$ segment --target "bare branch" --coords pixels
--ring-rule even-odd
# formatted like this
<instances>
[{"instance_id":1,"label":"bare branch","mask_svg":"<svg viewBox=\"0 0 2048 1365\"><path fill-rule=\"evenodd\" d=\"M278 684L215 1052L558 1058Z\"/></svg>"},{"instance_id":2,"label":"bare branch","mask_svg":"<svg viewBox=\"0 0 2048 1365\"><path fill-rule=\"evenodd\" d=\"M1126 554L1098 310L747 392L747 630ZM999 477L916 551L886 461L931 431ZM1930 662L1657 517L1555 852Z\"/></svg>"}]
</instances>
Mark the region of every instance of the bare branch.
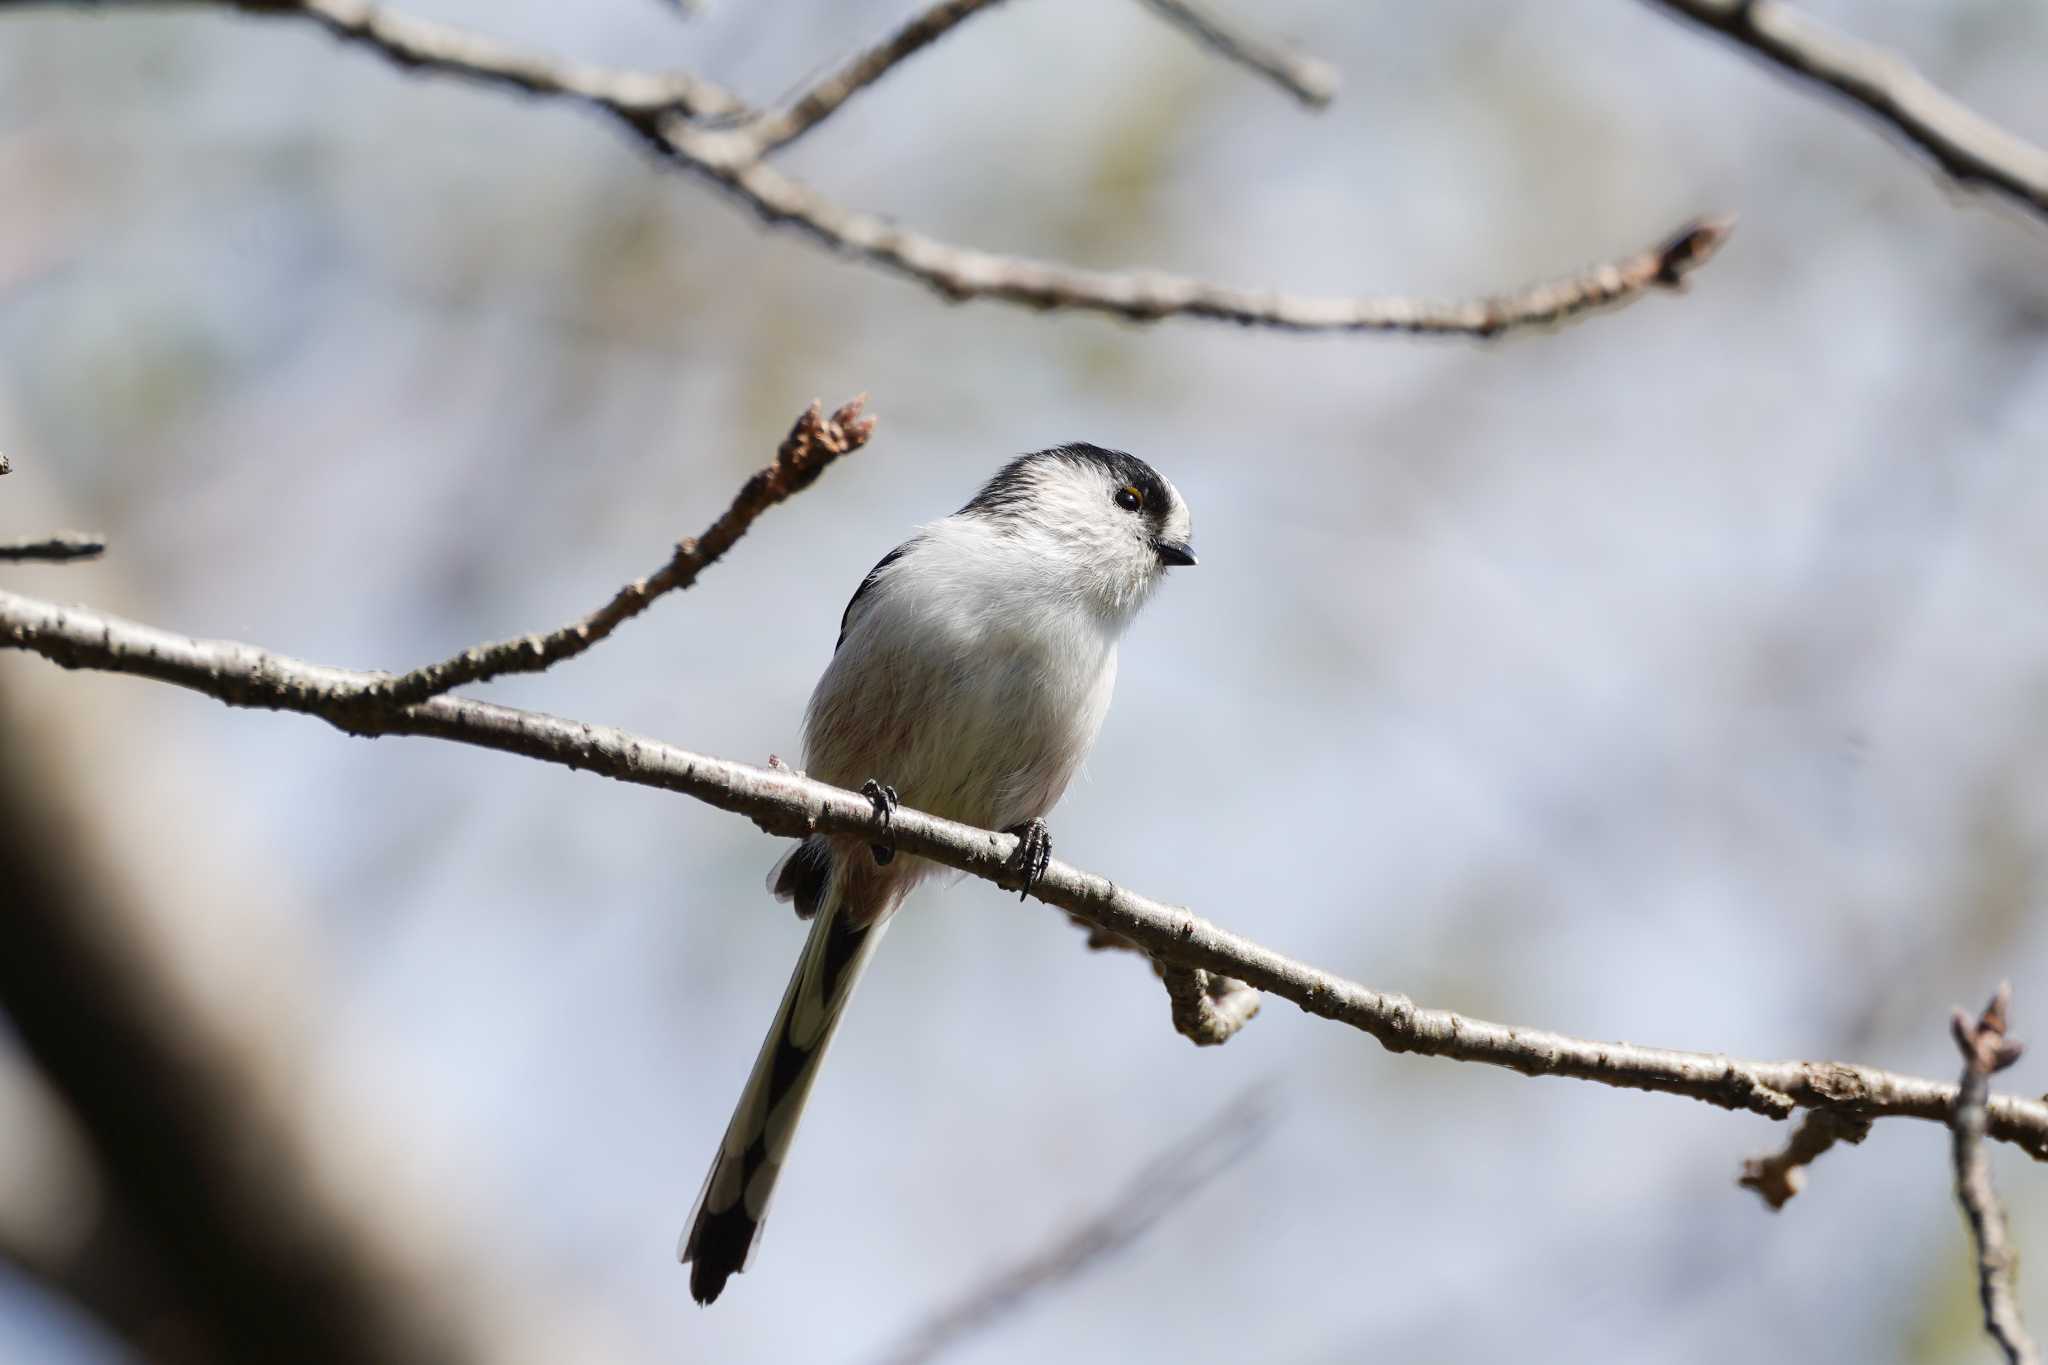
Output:
<instances>
[{"instance_id":1,"label":"bare branch","mask_svg":"<svg viewBox=\"0 0 2048 1365\"><path fill-rule=\"evenodd\" d=\"M1939 89L1891 52L1831 30L1779 0L1647 0L1661 9L1721 34L1802 79L1825 88L1857 104L1918 146L1943 170L1960 182L1988 189L2048 218L2048 152L1986 119Z\"/></svg>"},{"instance_id":2,"label":"bare branch","mask_svg":"<svg viewBox=\"0 0 2048 1365\"><path fill-rule=\"evenodd\" d=\"M698 117L744 110L744 104L723 88L693 76L608 70L525 53L451 26L423 21L355 0L199 0L264 16L306 19L405 68L467 77L541 96L567 97L610 111L668 162L723 185L769 224L795 227L828 246L926 284L953 301L987 298L1036 308L1094 311L1141 323L1181 316L1303 332L1386 332L1487 338L1515 329L1558 325L1599 309L1626 304L1655 289L1675 289L1722 244L1732 224L1725 219L1689 223L1660 247L1556 281L1486 298L1434 301L1398 296L1310 296L1225 286L1154 271L1100 272L976 250L917 234L874 215L846 208L762 161L753 128L713 128ZM138 0L71 0L75 3L132 4ZM0 0L2 9L46 0Z\"/></svg>"},{"instance_id":3,"label":"bare branch","mask_svg":"<svg viewBox=\"0 0 2048 1365\"><path fill-rule=\"evenodd\" d=\"M765 115L747 128L755 156L764 156L790 144L838 110L850 98L888 73L894 66L937 41L966 19L994 6L1002 0L936 0L879 43L856 54L796 98L783 113Z\"/></svg>"},{"instance_id":4,"label":"bare branch","mask_svg":"<svg viewBox=\"0 0 2048 1365\"><path fill-rule=\"evenodd\" d=\"M1033 1294L1073 1278L1135 1241L1161 1218L1182 1208L1190 1197L1246 1155L1263 1136L1271 1120L1271 1100L1267 1091L1256 1089L1237 1099L1214 1119L1150 1161L1110 1204L1069 1230L1049 1246L982 1283L936 1313L877 1359L883 1365L923 1365L1019 1307Z\"/></svg>"},{"instance_id":5,"label":"bare branch","mask_svg":"<svg viewBox=\"0 0 2048 1365\"><path fill-rule=\"evenodd\" d=\"M93 559L104 553L106 546L104 536L98 533L59 531L40 538L0 541L0 562L42 561L47 562L62 562Z\"/></svg>"},{"instance_id":6,"label":"bare branch","mask_svg":"<svg viewBox=\"0 0 2048 1365\"><path fill-rule=\"evenodd\" d=\"M1017 836L973 828L900 806L886 820L865 796L816 782L780 768L759 768L697 754L609 727L443 695L403 709L375 699L384 676L307 663L240 643L197 640L87 609L67 608L0 590L0 646L30 650L66 667L138 674L187 688L232 705L304 712L357 735L417 734L499 750L682 794L745 816L770 833L791 837L834 832L889 846L1015 889ZM1182 908L1161 904L1055 860L1033 885L1036 897L1142 947L1155 958L1229 977L1374 1036L1385 1048L1687 1097L1717 1106L1782 1119L1801 1109L1826 1109L1861 1118L1909 1117L1947 1123L1959 1087L1862 1066L1834 1062L1741 1060L1722 1055L1601 1042L1470 1018L1369 989L1222 930ZM1987 1134L2048 1159L2048 1103L1999 1094L1986 1101Z\"/></svg>"},{"instance_id":7,"label":"bare branch","mask_svg":"<svg viewBox=\"0 0 2048 1365\"><path fill-rule=\"evenodd\" d=\"M1150 8L1228 61L1238 63L1268 79L1307 106L1320 110L1333 100L1341 83L1339 73L1333 65L1289 50L1237 29L1229 20L1194 0L1143 0Z\"/></svg>"},{"instance_id":8,"label":"bare branch","mask_svg":"<svg viewBox=\"0 0 2048 1365\"><path fill-rule=\"evenodd\" d=\"M1738 1185L1755 1190L1772 1210L1780 1209L1804 1188L1806 1168L1837 1143L1859 1144L1870 1132L1869 1120L1827 1110L1809 1111L1781 1151L1746 1161Z\"/></svg>"},{"instance_id":9,"label":"bare branch","mask_svg":"<svg viewBox=\"0 0 2048 1365\"><path fill-rule=\"evenodd\" d=\"M1955 1011L1951 1028L1965 1064L1950 1118L1956 1193L1976 1247L1978 1281L1986 1329L2012 1365L2039 1365L2041 1357L2020 1316L2015 1289L2017 1254L2010 1244L2005 1216L1994 1190L1982 1141L1988 1127L1987 1102L1990 1075L2011 1066L2021 1055L2022 1047L2005 1033L2011 991L2008 983L2001 985L1976 1021L1961 1009Z\"/></svg>"},{"instance_id":10,"label":"bare branch","mask_svg":"<svg viewBox=\"0 0 2048 1365\"><path fill-rule=\"evenodd\" d=\"M1511 330L1558 325L1593 311L1630 302L1655 289L1678 289L1690 273L1711 259L1733 229L1731 218L1689 222L1656 248L1561 279L1490 298L1439 301L1387 296L1307 296L1218 285L1160 272L1100 272L956 246L907 230L881 218L843 207L765 163L734 152L728 140L673 118L661 121L663 141L679 158L718 178L770 222L793 224L832 246L927 284L951 300L996 299L1036 308L1094 311L1141 323L1182 316L1301 332L1387 332L1489 338Z\"/></svg>"},{"instance_id":11,"label":"bare branch","mask_svg":"<svg viewBox=\"0 0 2048 1365\"><path fill-rule=\"evenodd\" d=\"M512 673L538 672L587 650L667 593L688 588L703 570L721 558L763 512L810 486L833 461L866 445L877 419L862 414L863 396L849 401L826 418L815 399L794 425L769 465L753 474L724 513L700 537L679 542L668 562L649 576L625 585L602 607L575 622L544 635L531 635L474 647L448 659L372 686L372 693L389 704L411 705L466 684Z\"/></svg>"},{"instance_id":12,"label":"bare branch","mask_svg":"<svg viewBox=\"0 0 2048 1365\"><path fill-rule=\"evenodd\" d=\"M646 119L658 114L729 115L746 111L744 103L719 85L682 71L658 72L611 69L524 51L462 28L406 15L363 0L202 0L210 4L264 16L299 17L312 20L342 40L377 52L406 69L453 75L544 97L566 97L592 104L629 119ZM153 4L155 0L71 0L88 8Z\"/></svg>"}]
</instances>

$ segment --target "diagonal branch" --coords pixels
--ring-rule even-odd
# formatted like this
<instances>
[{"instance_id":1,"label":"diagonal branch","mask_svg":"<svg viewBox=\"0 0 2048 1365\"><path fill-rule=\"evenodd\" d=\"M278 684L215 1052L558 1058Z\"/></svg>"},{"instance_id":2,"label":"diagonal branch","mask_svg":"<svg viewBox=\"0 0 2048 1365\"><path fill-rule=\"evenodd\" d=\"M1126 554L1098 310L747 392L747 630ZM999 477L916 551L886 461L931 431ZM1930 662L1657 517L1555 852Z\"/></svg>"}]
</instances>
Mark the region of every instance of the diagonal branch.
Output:
<instances>
[{"instance_id":1,"label":"diagonal branch","mask_svg":"<svg viewBox=\"0 0 2048 1365\"><path fill-rule=\"evenodd\" d=\"M886 1365L918 1365L941 1358L948 1350L1022 1306L1031 1296L1089 1271L1106 1257L1124 1249L1246 1155L1263 1137L1272 1119L1270 1093L1256 1087L1234 1101L1217 1116L1152 1159L1111 1203L1071 1228L1050 1245L977 1285L926 1320L879 1359Z\"/></svg>"},{"instance_id":2,"label":"diagonal branch","mask_svg":"<svg viewBox=\"0 0 2048 1365\"><path fill-rule=\"evenodd\" d=\"M1002 0L938 0L914 16L875 46L862 50L802 93L782 113L764 115L746 129L756 156L764 156L789 145L837 111L851 97L883 77L899 63L939 40L963 21L997 4Z\"/></svg>"},{"instance_id":3,"label":"diagonal branch","mask_svg":"<svg viewBox=\"0 0 2048 1365\"><path fill-rule=\"evenodd\" d=\"M64 607L0 590L0 646L30 650L66 667L138 674L203 693L231 705L302 712L356 735L419 734L512 753L688 796L745 816L770 833L791 837L833 832L896 848L999 884L1015 884L1016 836L976 829L903 807L884 818L866 797L793 774L704 756L617 729L445 695L401 709L375 700L373 689L385 676L302 662L242 643L197 640L90 610ZM1683 1096L1728 1109L1783 1119L1801 1109L1824 1109L1866 1119L1905 1117L1946 1123L1957 1100L1958 1086L1845 1063L1741 1060L1723 1055L1600 1042L1470 1018L1369 989L1225 931L1188 911L1144 897L1055 860L1033 885L1038 898L1136 944L1158 959L1228 977L1370 1034L1388 1049ZM2048 1103L1999 1094L1985 1103L1987 1135L2048 1159Z\"/></svg>"},{"instance_id":4,"label":"diagonal branch","mask_svg":"<svg viewBox=\"0 0 2048 1365\"><path fill-rule=\"evenodd\" d=\"M373 695L392 705L412 705L464 685L512 673L538 672L587 650L666 593L687 588L741 538L761 513L808 487L835 459L860 449L872 435L876 419L861 413L865 396L854 398L826 418L815 400L798 419L770 464L752 475L726 511L699 537L682 540L662 568L621 588L601 609L544 635L530 635L471 648L442 661L370 686Z\"/></svg>"},{"instance_id":5,"label":"diagonal branch","mask_svg":"<svg viewBox=\"0 0 2048 1365\"><path fill-rule=\"evenodd\" d=\"M1269 80L1310 108L1321 109L1333 100L1341 83L1339 73L1332 64L1291 51L1245 32L1198 0L1143 0L1150 8L1224 59L1246 67Z\"/></svg>"},{"instance_id":6,"label":"diagonal branch","mask_svg":"<svg viewBox=\"0 0 2048 1365\"><path fill-rule=\"evenodd\" d=\"M96 533L59 531L37 538L0 541L0 562L42 561L47 562L65 562L97 558L104 553L106 546L104 536Z\"/></svg>"},{"instance_id":7,"label":"diagonal branch","mask_svg":"<svg viewBox=\"0 0 2048 1365\"><path fill-rule=\"evenodd\" d=\"M980 251L914 233L877 216L845 207L764 163L752 127L714 128L703 116L743 113L744 104L717 84L683 73L620 72L523 52L453 26L415 19L360 0L192 0L192 4L309 21L406 69L470 78L539 96L574 99L608 111L670 163L724 187L769 224L792 226L837 252L858 257L930 286L952 301L986 298L1035 308L1092 311L1139 322L1182 316L1293 331L1407 333L1488 338L1514 329L1553 326L1660 289L1675 289L1722 244L1731 226L1726 219L1690 223L1659 247L1555 281L1479 299L1433 301L1399 296L1307 296L1220 285L1148 270L1102 272ZM144 0L69 0L86 7L136 4ZM54 0L0 0L0 9L45 4Z\"/></svg>"},{"instance_id":8,"label":"diagonal branch","mask_svg":"<svg viewBox=\"0 0 2048 1365\"><path fill-rule=\"evenodd\" d=\"M2023 1047L2005 1033L2011 993L2010 984L2003 984L1975 1021L1964 1010L1955 1010L1951 1031L1966 1062L1950 1119L1956 1193L1975 1243L1980 1297L1986 1329L2011 1365L2040 1365L2040 1353L2020 1317L2016 1291L2017 1252L2009 1242L2005 1215L1994 1190L1982 1141L1986 1132L1989 1077L2018 1061Z\"/></svg>"},{"instance_id":9,"label":"diagonal branch","mask_svg":"<svg viewBox=\"0 0 2048 1365\"><path fill-rule=\"evenodd\" d=\"M1826 89L1858 105L1911 141L1958 182L1988 189L2048 218L2048 152L1981 116L1938 88L1889 51L1831 30L1780 0L1647 0L1667 12L1729 38L1796 77Z\"/></svg>"}]
</instances>

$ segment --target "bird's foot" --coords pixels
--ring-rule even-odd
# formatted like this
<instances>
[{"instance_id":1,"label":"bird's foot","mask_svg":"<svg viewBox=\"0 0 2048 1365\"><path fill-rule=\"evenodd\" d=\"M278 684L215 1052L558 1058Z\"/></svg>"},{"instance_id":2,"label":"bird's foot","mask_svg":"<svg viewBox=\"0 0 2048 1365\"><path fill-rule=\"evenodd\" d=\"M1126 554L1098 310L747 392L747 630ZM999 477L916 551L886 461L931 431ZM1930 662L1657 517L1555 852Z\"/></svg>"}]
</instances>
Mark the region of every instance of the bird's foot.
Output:
<instances>
[{"instance_id":1,"label":"bird's foot","mask_svg":"<svg viewBox=\"0 0 2048 1365\"><path fill-rule=\"evenodd\" d=\"M1004 832L1016 835L1020 841L1010 860L1022 873L1023 881L1019 896L1020 901L1026 898L1043 875L1051 860L1052 841L1043 821L1035 818L1022 824L1008 828Z\"/></svg>"},{"instance_id":2,"label":"bird's foot","mask_svg":"<svg viewBox=\"0 0 2048 1365\"><path fill-rule=\"evenodd\" d=\"M893 787L870 778L861 786L860 793L868 799L885 826L889 825L895 811L901 804L899 795ZM877 844L870 847L877 866L887 866L895 855L895 849Z\"/></svg>"}]
</instances>

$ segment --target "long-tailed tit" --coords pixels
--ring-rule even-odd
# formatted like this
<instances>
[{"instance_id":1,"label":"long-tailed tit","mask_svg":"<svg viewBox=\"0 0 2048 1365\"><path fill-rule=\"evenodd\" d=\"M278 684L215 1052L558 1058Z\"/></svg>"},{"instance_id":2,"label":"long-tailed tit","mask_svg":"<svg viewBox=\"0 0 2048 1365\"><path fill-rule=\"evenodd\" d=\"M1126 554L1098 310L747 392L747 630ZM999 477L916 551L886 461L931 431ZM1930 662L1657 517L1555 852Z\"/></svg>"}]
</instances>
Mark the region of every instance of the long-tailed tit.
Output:
<instances>
[{"instance_id":1,"label":"long-tailed tit","mask_svg":"<svg viewBox=\"0 0 2048 1365\"><path fill-rule=\"evenodd\" d=\"M1084 443L1021 456L1004 467L957 513L927 525L881 560L863 580L845 611L834 656L812 694L805 720L805 769L824 783L861 789L886 813L898 803L968 824L1018 833L1020 870L1027 891L1051 857L1042 817L1057 801L1091 749L1111 700L1119 638L1169 566L1194 564L1188 510L1175 488L1139 458ZM798 845L770 872L769 889L813 926L678 1248L696 1300L709 1304L750 1258L804 1103L855 980L895 908L936 865L846 836L815 836Z\"/></svg>"}]
</instances>

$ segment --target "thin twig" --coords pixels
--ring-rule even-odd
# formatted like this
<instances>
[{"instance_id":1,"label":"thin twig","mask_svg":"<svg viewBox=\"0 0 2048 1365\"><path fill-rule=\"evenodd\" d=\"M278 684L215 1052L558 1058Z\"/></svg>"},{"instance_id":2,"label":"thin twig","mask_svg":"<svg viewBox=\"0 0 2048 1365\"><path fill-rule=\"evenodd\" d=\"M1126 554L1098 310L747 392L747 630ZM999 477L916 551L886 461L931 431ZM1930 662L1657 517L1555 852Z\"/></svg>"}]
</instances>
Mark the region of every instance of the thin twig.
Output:
<instances>
[{"instance_id":1,"label":"thin twig","mask_svg":"<svg viewBox=\"0 0 2048 1365\"><path fill-rule=\"evenodd\" d=\"M614 728L445 695L405 709L376 700L373 685L388 676L307 663L241 643L197 640L88 609L69 608L0 590L0 646L27 649L66 667L137 674L194 690L231 705L301 712L357 735L417 734L503 751L681 794L745 816L775 835L843 834L903 851L1014 889L1017 836L973 828L901 806L885 818L866 797L777 768L761 768L693 753ZM1054 859L1033 885L1034 896L1143 947L1156 958L1225 976L1367 1033L1390 1049L1693 1098L1719 1107L1784 1119L1801 1109L1827 1109L1862 1118L1908 1117L1946 1123L1959 1090L1951 1084L1838 1062L1766 1061L1588 1040L1420 1007L1403 995L1377 992L1227 932L1181 907L1166 906ZM1999 1094L1987 1101L1988 1135L2048 1159L2048 1103Z\"/></svg>"},{"instance_id":2,"label":"thin twig","mask_svg":"<svg viewBox=\"0 0 2048 1365\"><path fill-rule=\"evenodd\" d=\"M904 23L881 42L856 54L798 96L783 112L763 115L747 129L756 156L765 156L789 145L837 111L849 98L881 78L901 62L932 44L965 20L1001 2L997 0L938 0Z\"/></svg>"},{"instance_id":3,"label":"thin twig","mask_svg":"<svg viewBox=\"0 0 2048 1365\"><path fill-rule=\"evenodd\" d=\"M1935 86L1892 52L1833 31L1779 0L1646 0L1660 8L1727 37L1796 76L1858 104L1923 150L1938 166L1959 182L1988 189L2048 218L2048 151L1984 118Z\"/></svg>"},{"instance_id":4,"label":"thin twig","mask_svg":"<svg viewBox=\"0 0 2048 1365\"><path fill-rule=\"evenodd\" d=\"M525 51L473 31L405 14L364 0L206 0L213 5L268 17L297 17L311 20L342 40L375 51L405 68L458 76L543 97L565 97L596 105L630 120L644 120L663 113L730 116L746 112L745 102L719 85L684 71L643 71L608 68ZM69 0L83 7L154 6L159 0Z\"/></svg>"},{"instance_id":5,"label":"thin twig","mask_svg":"<svg viewBox=\"0 0 2048 1365\"><path fill-rule=\"evenodd\" d=\"M1224 17L1195 0L1143 0L1150 8L1228 61L1243 65L1271 81L1309 107L1318 109L1328 106L1340 86L1340 74L1332 64L1291 51L1241 30Z\"/></svg>"},{"instance_id":6,"label":"thin twig","mask_svg":"<svg viewBox=\"0 0 2048 1365\"><path fill-rule=\"evenodd\" d=\"M938 1311L878 1358L878 1365L924 1365L1023 1305L1031 1296L1085 1272L1138 1239L1163 1217L1184 1207L1192 1196L1250 1152L1271 1124L1272 1102L1266 1090L1257 1088L1233 1102L1214 1119L1150 1161L1111 1203L1070 1229L1050 1245L977 1285Z\"/></svg>"},{"instance_id":7,"label":"thin twig","mask_svg":"<svg viewBox=\"0 0 2048 1365\"><path fill-rule=\"evenodd\" d=\"M1755 1190L1772 1210L1779 1210L1803 1189L1808 1166L1837 1143L1858 1144L1869 1134L1871 1123L1865 1119L1827 1110L1809 1111L1781 1151L1746 1161L1738 1185Z\"/></svg>"},{"instance_id":8,"label":"thin twig","mask_svg":"<svg viewBox=\"0 0 2048 1365\"><path fill-rule=\"evenodd\" d=\"M1654 290L1678 288L1686 275L1710 259L1730 229L1726 219L1690 223L1660 247L1559 280L1490 297L1440 302L1399 296L1310 296L1225 286L1153 271L1101 272L975 250L918 234L877 216L845 207L763 162L751 127L717 128L704 115L731 115L746 105L719 85L689 75L608 70L518 51L452 26L424 21L354 0L201 0L258 15L308 20L405 68L467 77L541 96L572 98L607 110L670 163L721 184L769 224L792 226L837 252L855 256L928 285L951 300L990 299L1041 309L1093 311L1140 323L1181 316L1294 331L1407 333L1488 338L1515 329L1557 325L1603 308L1628 303ZM136 4L140 0L70 0L74 4ZM0 0L2 10L51 0Z\"/></svg>"},{"instance_id":9,"label":"thin twig","mask_svg":"<svg viewBox=\"0 0 2048 1365\"><path fill-rule=\"evenodd\" d=\"M1980 1297L1986 1329L2012 1365L2039 1365L2040 1355L2020 1316L2015 1289L2017 1254L2010 1244L2005 1216L1994 1190L1982 1141L1987 1129L1989 1076L2014 1064L2022 1054L2022 1044L2005 1036L2011 988L2004 982L1975 1021L1961 1008L1953 1013L1952 1032L1965 1064L1950 1118L1956 1194L1975 1244Z\"/></svg>"},{"instance_id":10,"label":"thin twig","mask_svg":"<svg viewBox=\"0 0 2048 1365\"><path fill-rule=\"evenodd\" d=\"M668 562L647 577L625 585L601 608L552 632L481 645L372 687L372 694L396 706L411 705L463 685L513 673L537 672L585 651L667 593L688 588L702 572L735 544L761 513L808 487L836 459L861 448L871 436L877 419L861 414L865 396L852 399L826 418L816 400L799 417L770 464L753 474L727 509L700 537L681 540Z\"/></svg>"},{"instance_id":11,"label":"thin twig","mask_svg":"<svg viewBox=\"0 0 2048 1365\"><path fill-rule=\"evenodd\" d=\"M0 541L0 562L40 561L59 562L85 560L99 557L106 549L105 537L101 534L75 531L58 531L39 538Z\"/></svg>"}]
</instances>

